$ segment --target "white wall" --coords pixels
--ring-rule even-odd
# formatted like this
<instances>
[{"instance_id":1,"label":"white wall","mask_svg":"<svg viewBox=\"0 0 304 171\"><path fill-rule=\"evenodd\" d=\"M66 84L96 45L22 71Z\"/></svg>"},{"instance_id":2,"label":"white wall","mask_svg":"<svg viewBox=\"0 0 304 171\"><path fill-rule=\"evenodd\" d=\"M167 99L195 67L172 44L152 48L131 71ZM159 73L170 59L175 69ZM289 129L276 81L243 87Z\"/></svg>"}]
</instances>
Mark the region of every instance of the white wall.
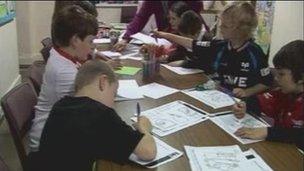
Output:
<instances>
[{"instance_id":1,"label":"white wall","mask_svg":"<svg viewBox=\"0 0 304 171\"><path fill-rule=\"evenodd\" d=\"M18 46L20 64L31 64L35 60L43 60L39 51L41 50L42 46L40 42L44 37L50 37L51 24L51 20L53 12L54 5L54 1L16 1L16 16L17 24Z\"/></svg>"},{"instance_id":2,"label":"white wall","mask_svg":"<svg viewBox=\"0 0 304 171\"><path fill-rule=\"evenodd\" d=\"M10 89L20 82L21 78L19 74L18 52L17 44L16 25L16 21L14 20L0 27L0 98ZM1 108L0 111L0 118L2 114Z\"/></svg>"},{"instance_id":3,"label":"white wall","mask_svg":"<svg viewBox=\"0 0 304 171\"><path fill-rule=\"evenodd\" d=\"M276 1L275 4L274 18L273 25L271 40L270 55L269 59L269 63L272 67L273 66L272 61L273 57L278 50L284 45L293 40L300 39L304 40L304 33L303 35L304 26L303 22L304 18L304 13L303 9L304 3L303 1Z\"/></svg>"}]
</instances>

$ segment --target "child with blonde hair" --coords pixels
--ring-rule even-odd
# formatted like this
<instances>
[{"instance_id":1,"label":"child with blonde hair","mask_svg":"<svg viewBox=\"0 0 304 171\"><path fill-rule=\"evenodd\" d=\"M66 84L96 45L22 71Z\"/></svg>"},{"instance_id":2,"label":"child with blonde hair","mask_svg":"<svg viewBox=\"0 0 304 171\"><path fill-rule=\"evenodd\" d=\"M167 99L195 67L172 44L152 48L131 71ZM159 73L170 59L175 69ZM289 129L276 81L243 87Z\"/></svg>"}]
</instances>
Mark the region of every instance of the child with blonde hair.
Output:
<instances>
[{"instance_id":1,"label":"child with blonde hair","mask_svg":"<svg viewBox=\"0 0 304 171\"><path fill-rule=\"evenodd\" d=\"M272 82L272 79L268 65L266 56L258 45L252 40L253 32L257 26L257 16L254 8L249 2L235 2L230 4L224 9L219 18L220 22L219 28L224 40L214 40L209 42L203 41L199 41L184 37L168 33L155 31L154 33L159 37L165 38L183 46L188 49L192 49L194 55L199 56L196 60L187 60L177 61L171 65L176 66L180 66L192 68L199 68L204 70L208 74L212 74L213 78L219 81L220 85L232 91L235 96L241 98L245 98L250 101L248 105L253 104L249 109L254 109L254 104L257 98L251 97L266 90Z\"/></svg>"}]
</instances>

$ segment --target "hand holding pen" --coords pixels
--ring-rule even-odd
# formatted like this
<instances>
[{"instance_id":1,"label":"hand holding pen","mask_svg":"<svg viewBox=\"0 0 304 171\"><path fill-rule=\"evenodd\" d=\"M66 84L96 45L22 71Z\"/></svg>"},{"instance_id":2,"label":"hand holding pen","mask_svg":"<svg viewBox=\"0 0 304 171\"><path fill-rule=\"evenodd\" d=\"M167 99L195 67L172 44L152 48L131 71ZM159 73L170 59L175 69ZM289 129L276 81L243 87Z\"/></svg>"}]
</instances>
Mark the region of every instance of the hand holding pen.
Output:
<instances>
[{"instance_id":1,"label":"hand holding pen","mask_svg":"<svg viewBox=\"0 0 304 171\"><path fill-rule=\"evenodd\" d=\"M234 114L235 117L239 119L243 118L245 116L246 110L246 103L242 101L241 102L237 102L232 106L232 110Z\"/></svg>"},{"instance_id":2,"label":"hand holding pen","mask_svg":"<svg viewBox=\"0 0 304 171\"><path fill-rule=\"evenodd\" d=\"M152 125L150 121L147 117L143 116L140 116L141 114L140 104L138 102L136 107L137 109L137 122L132 125L136 128L134 129L136 129L140 132L144 134L147 134L151 132L152 130Z\"/></svg>"},{"instance_id":3,"label":"hand holding pen","mask_svg":"<svg viewBox=\"0 0 304 171\"><path fill-rule=\"evenodd\" d=\"M243 101L238 102L233 95L235 95L231 91L223 87L218 87L219 90L225 93L234 101L234 105L232 106L232 110L234 114L237 119L241 119L245 116L246 110L246 103Z\"/></svg>"}]
</instances>

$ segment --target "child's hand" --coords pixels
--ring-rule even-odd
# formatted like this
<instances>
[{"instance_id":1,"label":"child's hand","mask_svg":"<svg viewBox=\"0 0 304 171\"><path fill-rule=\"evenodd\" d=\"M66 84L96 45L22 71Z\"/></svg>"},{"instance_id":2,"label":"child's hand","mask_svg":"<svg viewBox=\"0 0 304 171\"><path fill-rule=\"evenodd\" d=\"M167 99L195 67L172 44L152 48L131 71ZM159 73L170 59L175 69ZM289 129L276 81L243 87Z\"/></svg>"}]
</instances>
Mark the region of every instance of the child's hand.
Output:
<instances>
[{"instance_id":1,"label":"child's hand","mask_svg":"<svg viewBox=\"0 0 304 171\"><path fill-rule=\"evenodd\" d=\"M113 46L113 48L114 50L119 52L125 49L128 43L126 40L122 40L118 42Z\"/></svg>"},{"instance_id":2,"label":"child's hand","mask_svg":"<svg viewBox=\"0 0 304 171\"><path fill-rule=\"evenodd\" d=\"M234 112L234 116L239 119L243 118L245 116L246 108L246 103L242 102L239 102L232 106L232 111Z\"/></svg>"},{"instance_id":3,"label":"child's hand","mask_svg":"<svg viewBox=\"0 0 304 171\"><path fill-rule=\"evenodd\" d=\"M238 136L242 138L257 139L264 139L266 138L268 133L267 134L267 129L266 127L260 128L246 128L244 127L239 129L234 133L237 137Z\"/></svg>"},{"instance_id":4,"label":"child's hand","mask_svg":"<svg viewBox=\"0 0 304 171\"><path fill-rule=\"evenodd\" d=\"M139 132L144 133L148 133L152 131L152 125L150 121L147 117L144 116L140 116L139 121L138 121L132 125L136 128L134 129L137 129Z\"/></svg>"},{"instance_id":5,"label":"child's hand","mask_svg":"<svg viewBox=\"0 0 304 171\"><path fill-rule=\"evenodd\" d=\"M121 61L120 59L111 59L105 62L107 63L107 64L111 66L114 70L118 70L121 69L122 66Z\"/></svg>"},{"instance_id":6,"label":"child's hand","mask_svg":"<svg viewBox=\"0 0 304 171\"><path fill-rule=\"evenodd\" d=\"M245 89L238 88L234 88L233 91L233 93L235 96L240 98L247 97L247 93Z\"/></svg>"}]
</instances>

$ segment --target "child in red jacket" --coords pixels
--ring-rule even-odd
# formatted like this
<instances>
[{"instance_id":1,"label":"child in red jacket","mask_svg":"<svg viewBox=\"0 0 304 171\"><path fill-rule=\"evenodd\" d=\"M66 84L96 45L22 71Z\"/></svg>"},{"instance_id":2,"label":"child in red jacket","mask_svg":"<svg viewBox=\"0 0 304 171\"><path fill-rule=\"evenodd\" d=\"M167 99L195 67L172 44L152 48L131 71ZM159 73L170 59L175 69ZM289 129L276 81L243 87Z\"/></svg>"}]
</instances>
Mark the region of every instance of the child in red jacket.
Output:
<instances>
[{"instance_id":1,"label":"child in red jacket","mask_svg":"<svg viewBox=\"0 0 304 171\"><path fill-rule=\"evenodd\" d=\"M273 62L276 69L275 79L279 87L272 91L258 96L261 111L269 117L273 118L274 122L274 127L266 128L242 128L237 130L235 134L241 137L255 139L262 139L295 142L300 148L304 149L304 55L304 40L297 40L289 43L280 49L280 51L274 56ZM239 104L234 105L235 116L238 118L242 118L246 110L246 106L243 102Z\"/></svg>"}]
</instances>

